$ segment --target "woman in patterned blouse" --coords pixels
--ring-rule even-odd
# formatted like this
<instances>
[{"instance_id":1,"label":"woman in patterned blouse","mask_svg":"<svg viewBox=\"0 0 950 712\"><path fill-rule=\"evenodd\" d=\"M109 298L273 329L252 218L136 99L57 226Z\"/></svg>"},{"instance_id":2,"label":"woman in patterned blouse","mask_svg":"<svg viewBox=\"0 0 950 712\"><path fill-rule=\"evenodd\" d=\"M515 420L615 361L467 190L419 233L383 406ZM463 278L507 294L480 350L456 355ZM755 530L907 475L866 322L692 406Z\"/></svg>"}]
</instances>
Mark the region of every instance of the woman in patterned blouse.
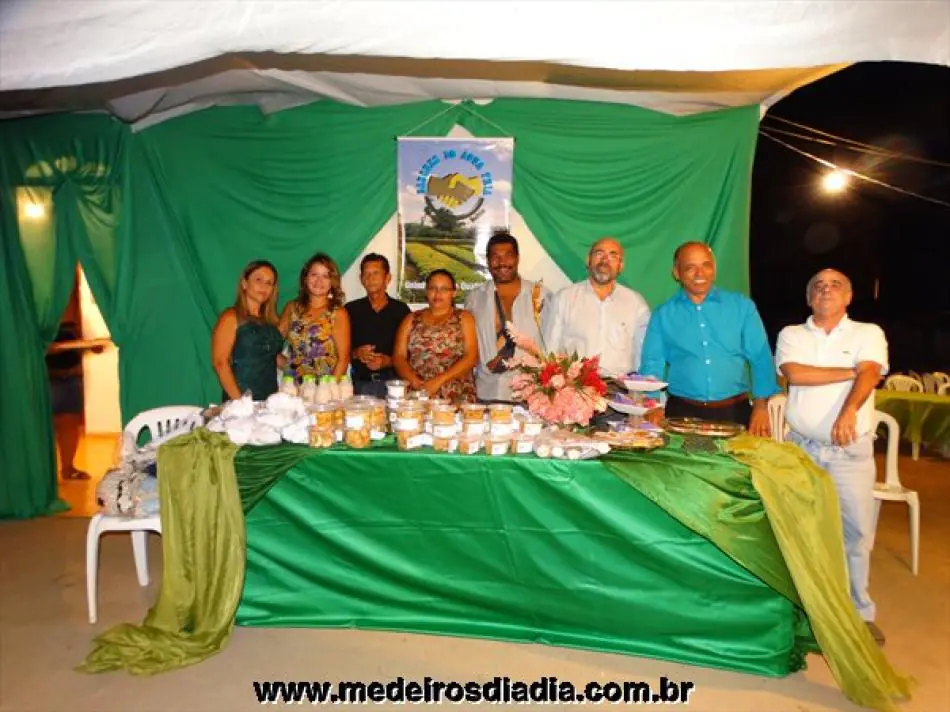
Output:
<instances>
[{"instance_id":1,"label":"woman in patterned blouse","mask_svg":"<svg viewBox=\"0 0 950 712\"><path fill-rule=\"evenodd\" d=\"M299 281L300 287L298 297L286 305L280 320L280 329L289 347L289 367L299 382L306 375L321 377L327 375L338 377L347 373L350 355L350 326L348 314L343 307L345 295L341 285L340 271L334 261L322 252L308 259L301 270Z\"/></svg>"},{"instance_id":2,"label":"woman in patterned blouse","mask_svg":"<svg viewBox=\"0 0 950 712\"><path fill-rule=\"evenodd\" d=\"M411 388L425 391L432 397L444 398L452 402L475 402L476 396L473 369L478 360L478 345L474 318L469 312L455 307L456 284L451 272L438 268L429 274L426 280L427 308L410 314L404 319L397 333L393 357L394 366L398 375L409 383Z\"/></svg>"}]
</instances>

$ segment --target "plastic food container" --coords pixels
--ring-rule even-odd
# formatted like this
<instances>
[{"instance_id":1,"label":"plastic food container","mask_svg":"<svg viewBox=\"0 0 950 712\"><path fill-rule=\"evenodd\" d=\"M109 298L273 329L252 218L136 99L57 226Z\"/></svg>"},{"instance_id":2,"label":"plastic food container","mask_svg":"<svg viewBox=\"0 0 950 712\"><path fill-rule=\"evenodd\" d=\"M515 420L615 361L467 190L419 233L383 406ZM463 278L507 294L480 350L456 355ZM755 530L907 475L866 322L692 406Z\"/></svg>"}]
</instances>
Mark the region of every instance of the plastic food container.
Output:
<instances>
[{"instance_id":1,"label":"plastic food container","mask_svg":"<svg viewBox=\"0 0 950 712\"><path fill-rule=\"evenodd\" d=\"M452 453L458 451L458 439L454 437L443 437L433 436L432 441L432 449L438 452Z\"/></svg>"},{"instance_id":2,"label":"plastic food container","mask_svg":"<svg viewBox=\"0 0 950 712\"><path fill-rule=\"evenodd\" d=\"M461 435L458 439L458 452L467 455L477 454L481 449L481 445L482 445L480 436Z\"/></svg>"},{"instance_id":3,"label":"plastic food container","mask_svg":"<svg viewBox=\"0 0 950 712\"><path fill-rule=\"evenodd\" d=\"M396 438L397 446L399 450L410 450L417 449L432 443L432 437L424 432L418 431L396 431Z\"/></svg>"},{"instance_id":4,"label":"plastic food container","mask_svg":"<svg viewBox=\"0 0 950 712\"><path fill-rule=\"evenodd\" d=\"M511 439L510 435L489 435L484 438L484 449L486 454L492 456L500 456L507 455L511 446Z\"/></svg>"},{"instance_id":5,"label":"plastic food container","mask_svg":"<svg viewBox=\"0 0 950 712\"><path fill-rule=\"evenodd\" d=\"M444 404L439 404L430 408L430 418L433 426L457 426L457 410L455 406Z\"/></svg>"},{"instance_id":6,"label":"plastic food container","mask_svg":"<svg viewBox=\"0 0 950 712\"><path fill-rule=\"evenodd\" d=\"M396 417L393 426L394 430L398 433L421 433L424 429L424 409L418 401L402 400L399 404L395 411Z\"/></svg>"},{"instance_id":7,"label":"plastic food container","mask_svg":"<svg viewBox=\"0 0 950 712\"><path fill-rule=\"evenodd\" d=\"M517 433L511 436L511 451L515 454L529 454L533 453L535 437L521 433Z\"/></svg>"},{"instance_id":8,"label":"plastic food container","mask_svg":"<svg viewBox=\"0 0 950 712\"><path fill-rule=\"evenodd\" d=\"M535 437L541 434L544 424L542 420L532 415L524 415L519 418L520 422L520 432L531 437Z\"/></svg>"},{"instance_id":9,"label":"plastic food container","mask_svg":"<svg viewBox=\"0 0 950 712\"><path fill-rule=\"evenodd\" d=\"M328 404L318 404L309 407L312 423L314 427L333 431L336 425L336 417L335 408Z\"/></svg>"},{"instance_id":10,"label":"plastic food container","mask_svg":"<svg viewBox=\"0 0 950 712\"><path fill-rule=\"evenodd\" d=\"M401 399L405 397L408 385L407 381L395 379L396 380L390 380L386 382L387 394L388 398L393 399Z\"/></svg>"},{"instance_id":11,"label":"plastic food container","mask_svg":"<svg viewBox=\"0 0 950 712\"><path fill-rule=\"evenodd\" d=\"M309 444L311 448L323 449L331 447L336 443L336 434L332 427L328 428L326 427L312 426L309 431Z\"/></svg>"},{"instance_id":12,"label":"plastic food container","mask_svg":"<svg viewBox=\"0 0 950 712\"><path fill-rule=\"evenodd\" d=\"M365 406L351 401L345 406L345 421L344 442L350 447L358 449L369 447L371 440L371 409Z\"/></svg>"}]
</instances>

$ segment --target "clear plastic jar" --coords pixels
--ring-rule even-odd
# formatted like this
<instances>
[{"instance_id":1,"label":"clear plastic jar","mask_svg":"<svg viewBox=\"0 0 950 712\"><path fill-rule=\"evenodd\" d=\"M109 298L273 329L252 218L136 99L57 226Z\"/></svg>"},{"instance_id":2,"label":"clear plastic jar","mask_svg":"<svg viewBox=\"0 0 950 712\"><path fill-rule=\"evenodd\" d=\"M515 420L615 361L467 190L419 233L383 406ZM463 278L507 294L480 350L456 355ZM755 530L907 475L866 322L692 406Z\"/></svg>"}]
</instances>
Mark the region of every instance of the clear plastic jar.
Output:
<instances>
[{"instance_id":1,"label":"clear plastic jar","mask_svg":"<svg viewBox=\"0 0 950 712\"><path fill-rule=\"evenodd\" d=\"M481 449L481 440L480 436L463 435L465 434L459 436L457 440L458 444L458 452L467 455L477 454Z\"/></svg>"},{"instance_id":2,"label":"clear plastic jar","mask_svg":"<svg viewBox=\"0 0 950 712\"><path fill-rule=\"evenodd\" d=\"M460 410L462 415L462 419L464 423L484 423L485 414L486 410L486 406L482 404L472 403L467 403L460 406Z\"/></svg>"},{"instance_id":3,"label":"clear plastic jar","mask_svg":"<svg viewBox=\"0 0 950 712\"><path fill-rule=\"evenodd\" d=\"M336 424L334 407L328 404L317 404L309 406L307 410L310 413L312 426L329 430L334 430Z\"/></svg>"},{"instance_id":4,"label":"clear plastic jar","mask_svg":"<svg viewBox=\"0 0 950 712\"><path fill-rule=\"evenodd\" d=\"M387 381L386 380L387 398L397 400L405 398L408 385L408 381L395 379Z\"/></svg>"},{"instance_id":5,"label":"clear plastic jar","mask_svg":"<svg viewBox=\"0 0 950 712\"><path fill-rule=\"evenodd\" d=\"M431 407L430 411L430 415L433 425L455 425L457 421L457 408L449 404L438 404Z\"/></svg>"},{"instance_id":6,"label":"clear plastic jar","mask_svg":"<svg viewBox=\"0 0 950 712\"><path fill-rule=\"evenodd\" d=\"M458 451L458 439L454 437L441 437L433 436L432 443L433 450L439 452L452 453Z\"/></svg>"},{"instance_id":7,"label":"clear plastic jar","mask_svg":"<svg viewBox=\"0 0 950 712\"><path fill-rule=\"evenodd\" d=\"M533 437L540 435L545 424L542 419L530 414L519 417L520 425L519 431L524 434Z\"/></svg>"},{"instance_id":8,"label":"clear plastic jar","mask_svg":"<svg viewBox=\"0 0 950 712\"><path fill-rule=\"evenodd\" d=\"M371 410L364 405L350 401L345 408L345 424L344 443L350 447L358 449L369 447L371 440Z\"/></svg>"},{"instance_id":9,"label":"clear plastic jar","mask_svg":"<svg viewBox=\"0 0 950 712\"><path fill-rule=\"evenodd\" d=\"M389 427L389 418L387 414L386 401L369 396L360 395L352 398L347 402L361 404L370 410L370 423L373 439L379 439L384 437Z\"/></svg>"},{"instance_id":10,"label":"clear plastic jar","mask_svg":"<svg viewBox=\"0 0 950 712\"><path fill-rule=\"evenodd\" d=\"M533 453L535 437L521 433L517 433L511 436L511 449L514 454L530 454Z\"/></svg>"},{"instance_id":11,"label":"clear plastic jar","mask_svg":"<svg viewBox=\"0 0 950 712\"><path fill-rule=\"evenodd\" d=\"M432 443L431 436L421 431L397 431L396 436L397 448L400 450L410 450L417 449Z\"/></svg>"},{"instance_id":12,"label":"clear plastic jar","mask_svg":"<svg viewBox=\"0 0 950 712\"><path fill-rule=\"evenodd\" d=\"M484 438L484 447L486 455L495 456L500 456L507 455L511 446L511 439L510 435L489 435Z\"/></svg>"},{"instance_id":13,"label":"clear plastic jar","mask_svg":"<svg viewBox=\"0 0 950 712\"><path fill-rule=\"evenodd\" d=\"M316 426L312 426L309 431L309 444L311 448L323 449L332 447L336 442L336 436L335 431L331 428Z\"/></svg>"},{"instance_id":14,"label":"clear plastic jar","mask_svg":"<svg viewBox=\"0 0 950 712\"><path fill-rule=\"evenodd\" d=\"M402 400L399 404L396 410L396 418L394 424L394 429L397 433L401 432L410 433L420 433L424 431L424 409L418 401Z\"/></svg>"}]
</instances>

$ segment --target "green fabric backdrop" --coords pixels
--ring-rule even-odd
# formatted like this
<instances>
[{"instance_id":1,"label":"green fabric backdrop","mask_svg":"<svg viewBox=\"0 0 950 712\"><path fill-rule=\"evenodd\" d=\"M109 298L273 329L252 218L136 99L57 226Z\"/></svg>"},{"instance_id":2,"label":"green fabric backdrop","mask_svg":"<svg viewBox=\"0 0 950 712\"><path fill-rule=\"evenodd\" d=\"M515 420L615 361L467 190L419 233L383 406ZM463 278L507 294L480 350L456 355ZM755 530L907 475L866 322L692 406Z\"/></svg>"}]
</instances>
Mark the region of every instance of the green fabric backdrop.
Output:
<instances>
[{"instance_id":1,"label":"green fabric backdrop","mask_svg":"<svg viewBox=\"0 0 950 712\"><path fill-rule=\"evenodd\" d=\"M611 233L628 249L623 281L642 292L653 305L674 292L670 266L672 247L686 239L706 239L718 252L721 285L746 292L749 190L758 108L750 107L682 118L611 104L533 100L498 100L486 106L432 102L366 109L324 101L264 117L252 107L211 109L167 122L137 134L106 116L64 115L4 122L0 140L0 251L0 326L4 334L0 372L0 447L5 462L0 480L0 517L25 517L45 513L56 500L56 481L43 350L53 336L73 279L72 268L79 259L119 350L121 403L124 422L142 410L168 404L205 404L221 396L209 359L210 332L217 313L232 302L239 269L253 258L271 259L280 271L282 303L293 295L300 265L317 249L329 252L345 270L395 211L395 138L401 134L443 136L458 122L477 136L509 134L516 136L513 202L543 246L572 279L582 278L585 254L593 239ZM16 188L29 185L52 191L55 219L42 230L17 216Z\"/></svg>"}]
</instances>

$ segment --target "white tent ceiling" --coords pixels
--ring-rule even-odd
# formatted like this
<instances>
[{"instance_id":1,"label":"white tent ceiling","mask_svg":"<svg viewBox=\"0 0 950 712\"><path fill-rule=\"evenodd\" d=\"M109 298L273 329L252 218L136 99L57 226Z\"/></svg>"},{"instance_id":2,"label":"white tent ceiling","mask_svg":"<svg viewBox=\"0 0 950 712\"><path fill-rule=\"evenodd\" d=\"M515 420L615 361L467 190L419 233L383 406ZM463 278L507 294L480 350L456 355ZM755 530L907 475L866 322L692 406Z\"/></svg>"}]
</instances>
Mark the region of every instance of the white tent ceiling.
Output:
<instances>
[{"instance_id":1,"label":"white tent ceiling","mask_svg":"<svg viewBox=\"0 0 950 712\"><path fill-rule=\"evenodd\" d=\"M857 61L897 60L950 65L950 0L790 0L546 2L441 0L407 1L350 0L346 1L156 0L0 0L0 116L64 110L106 110L140 128L173 116L214 105L249 103L269 112L326 98L367 106L433 99L491 98L504 96L579 99L634 104L679 115L758 102L767 107L794 89Z\"/></svg>"}]
</instances>

